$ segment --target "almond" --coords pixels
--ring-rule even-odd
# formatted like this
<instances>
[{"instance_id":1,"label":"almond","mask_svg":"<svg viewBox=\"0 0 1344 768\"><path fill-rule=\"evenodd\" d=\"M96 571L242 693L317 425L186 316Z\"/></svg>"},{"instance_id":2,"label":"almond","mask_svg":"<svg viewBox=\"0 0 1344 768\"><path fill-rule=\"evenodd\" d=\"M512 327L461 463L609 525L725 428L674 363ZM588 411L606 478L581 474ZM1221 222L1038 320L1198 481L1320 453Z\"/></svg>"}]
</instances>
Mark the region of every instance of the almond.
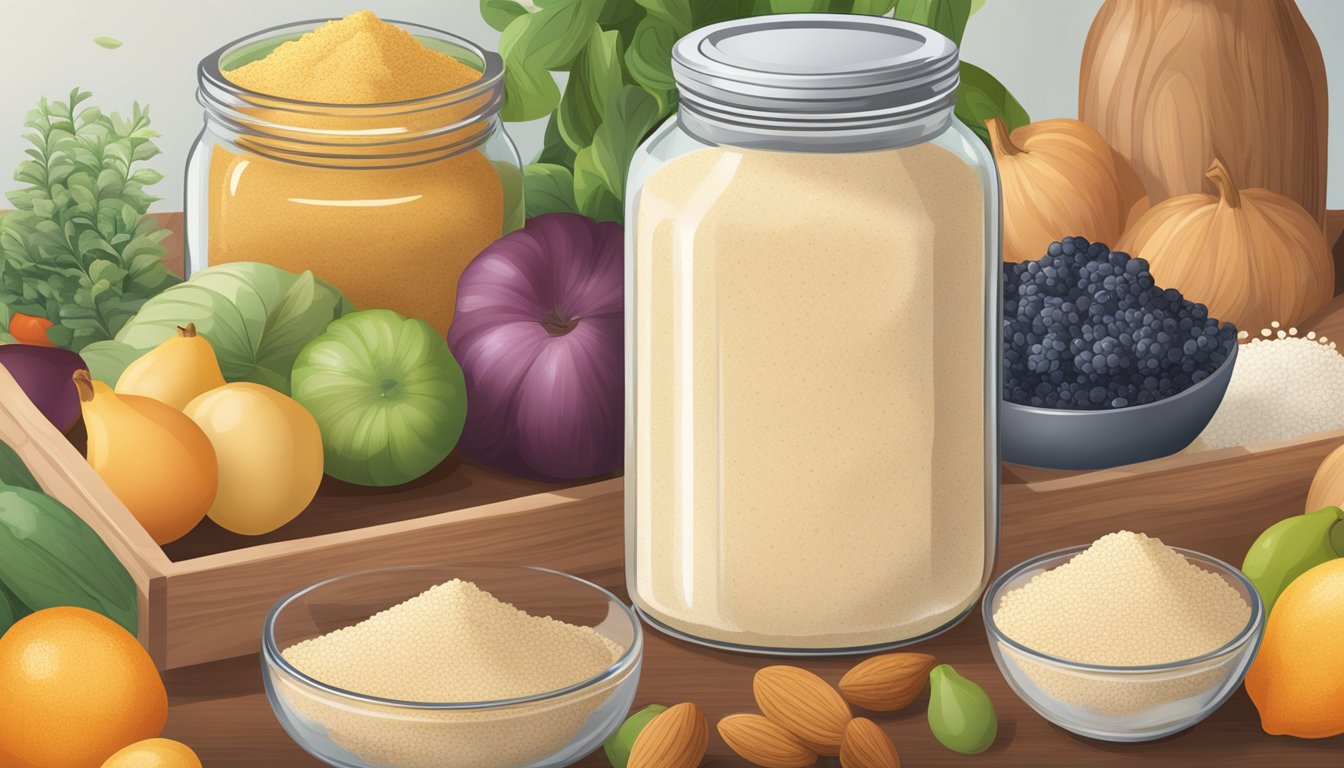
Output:
<instances>
[{"instance_id":1,"label":"almond","mask_svg":"<svg viewBox=\"0 0 1344 768\"><path fill-rule=\"evenodd\" d=\"M849 706L836 690L815 674L797 667L787 666L771 666L759 670L754 677L753 688L756 702L766 717L798 737L805 746L820 755L838 755L845 727L851 718Z\"/></svg>"},{"instance_id":2,"label":"almond","mask_svg":"<svg viewBox=\"0 0 1344 768\"><path fill-rule=\"evenodd\" d=\"M895 745L878 724L866 718L855 718L846 727L840 752L840 763L843 768L900 768L900 760Z\"/></svg>"},{"instance_id":3,"label":"almond","mask_svg":"<svg viewBox=\"0 0 1344 768\"><path fill-rule=\"evenodd\" d=\"M933 656L921 653L894 653L872 657L855 666L840 680L839 690L851 704L868 710L885 712L903 709L911 703L922 691L936 662Z\"/></svg>"},{"instance_id":4,"label":"almond","mask_svg":"<svg viewBox=\"0 0 1344 768\"><path fill-rule=\"evenodd\" d=\"M636 738L626 768L697 768L704 757L708 747L709 734L707 721L703 712L696 704L687 702L675 705L658 715L646 725Z\"/></svg>"},{"instance_id":5,"label":"almond","mask_svg":"<svg viewBox=\"0 0 1344 768\"><path fill-rule=\"evenodd\" d=\"M754 714L733 714L720 720L717 729L726 744L742 758L755 765L764 768L808 768L816 763L818 756L791 733L763 716Z\"/></svg>"}]
</instances>

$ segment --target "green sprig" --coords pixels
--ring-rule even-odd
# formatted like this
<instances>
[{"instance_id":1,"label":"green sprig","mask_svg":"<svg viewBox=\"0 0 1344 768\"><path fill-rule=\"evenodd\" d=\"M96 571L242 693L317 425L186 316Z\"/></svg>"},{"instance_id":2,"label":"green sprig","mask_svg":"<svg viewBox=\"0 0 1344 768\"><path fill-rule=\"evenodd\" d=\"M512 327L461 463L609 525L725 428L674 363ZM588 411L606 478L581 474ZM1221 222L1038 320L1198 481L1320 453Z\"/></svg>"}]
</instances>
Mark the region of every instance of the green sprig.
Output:
<instances>
[{"instance_id":1,"label":"green sprig","mask_svg":"<svg viewBox=\"0 0 1344 768\"><path fill-rule=\"evenodd\" d=\"M74 88L67 101L42 101L27 115L25 139L32 145L13 177L26 186L7 196L16 209L0 218L0 308L7 319L13 311L44 317L56 324L47 333L54 343L76 351L95 341L111 339L147 299L178 281L164 266L162 241L171 233L145 214L155 198L144 190L162 179L160 173L140 165L159 154L147 109L135 104L129 119L86 104L91 94Z\"/></svg>"}]
</instances>

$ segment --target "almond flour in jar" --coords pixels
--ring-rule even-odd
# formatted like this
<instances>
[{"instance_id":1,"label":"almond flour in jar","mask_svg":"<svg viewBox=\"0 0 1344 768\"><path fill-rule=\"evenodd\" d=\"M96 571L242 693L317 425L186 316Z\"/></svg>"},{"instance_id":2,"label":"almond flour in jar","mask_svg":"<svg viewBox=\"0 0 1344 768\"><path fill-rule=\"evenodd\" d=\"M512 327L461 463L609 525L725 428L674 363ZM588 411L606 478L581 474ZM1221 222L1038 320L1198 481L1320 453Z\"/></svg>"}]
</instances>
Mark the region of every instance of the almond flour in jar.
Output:
<instances>
[{"instance_id":1,"label":"almond flour in jar","mask_svg":"<svg viewBox=\"0 0 1344 768\"><path fill-rule=\"evenodd\" d=\"M627 584L636 607L662 630L728 649L807 655L904 644L950 627L972 607L986 583L997 537L997 462L999 235L997 175L984 145L953 116L959 57L951 41L919 25L866 16L783 14L711 25L684 37L673 49L680 112L651 136L634 156L627 195Z\"/></svg>"},{"instance_id":2,"label":"almond flour in jar","mask_svg":"<svg viewBox=\"0 0 1344 768\"><path fill-rule=\"evenodd\" d=\"M636 550L640 606L671 627L697 637L754 646L816 648L882 644L935 631L960 615L979 592L986 557L984 359L983 215L981 182L963 161L938 146L921 145L897 150L839 155L813 155L728 148L702 149L664 165L643 186L637 227L635 305L642 314L680 306L683 321L649 316L636 342L638 520Z\"/></svg>"}]
</instances>

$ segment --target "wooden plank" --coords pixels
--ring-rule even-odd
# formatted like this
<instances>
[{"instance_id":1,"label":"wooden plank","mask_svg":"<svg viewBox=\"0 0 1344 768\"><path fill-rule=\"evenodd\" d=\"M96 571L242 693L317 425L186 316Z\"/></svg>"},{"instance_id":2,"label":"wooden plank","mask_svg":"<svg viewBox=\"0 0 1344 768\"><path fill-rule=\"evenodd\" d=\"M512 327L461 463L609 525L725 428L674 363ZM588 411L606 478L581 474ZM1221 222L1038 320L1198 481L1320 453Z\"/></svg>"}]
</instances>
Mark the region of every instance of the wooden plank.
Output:
<instances>
[{"instance_id":1,"label":"wooden plank","mask_svg":"<svg viewBox=\"0 0 1344 768\"><path fill-rule=\"evenodd\" d=\"M257 649L265 613L285 594L326 578L368 568L438 562L541 565L584 576L612 573L620 569L622 481L617 479L566 490L524 497L437 515L225 552L171 564L164 594L166 650L161 667L173 668L251 653Z\"/></svg>"},{"instance_id":2,"label":"wooden plank","mask_svg":"<svg viewBox=\"0 0 1344 768\"><path fill-rule=\"evenodd\" d=\"M325 477L315 498L301 515L275 531L259 536L246 536L229 532L207 520L183 538L163 547L170 559L179 562L224 552L362 528L370 525L403 521L558 490L566 486L524 480L504 475L454 457L450 458L421 478L400 486L388 488L360 487Z\"/></svg>"}]
</instances>

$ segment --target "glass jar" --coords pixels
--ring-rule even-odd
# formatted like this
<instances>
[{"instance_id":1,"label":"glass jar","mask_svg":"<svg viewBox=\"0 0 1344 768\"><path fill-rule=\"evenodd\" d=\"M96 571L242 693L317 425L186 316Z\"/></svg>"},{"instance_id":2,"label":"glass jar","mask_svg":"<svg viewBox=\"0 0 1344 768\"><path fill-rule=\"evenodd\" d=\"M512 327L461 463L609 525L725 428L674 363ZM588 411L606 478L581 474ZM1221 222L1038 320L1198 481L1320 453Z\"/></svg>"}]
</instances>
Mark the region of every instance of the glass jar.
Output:
<instances>
[{"instance_id":1,"label":"glass jar","mask_svg":"<svg viewBox=\"0 0 1344 768\"><path fill-rule=\"evenodd\" d=\"M480 78L466 87L422 99L384 104L354 105L309 103L250 91L229 80L226 73L258 59L326 22L319 20L270 29L227 45L204 59L199 66L197 100L204 108L205 124L188 159L185 208L188 275L217 263L262 261L297 273L307 269L338 288L359 308L385 308L426 320L445 333L453 315L456 287L461 271L486 245L524 222L520 157L498 118L503 99L503 65L499 56L453 34L417 25L394 21L426 46L482 72Z\"/></svg>"},{"instance_id":2,"label":"glass jar","mask_svg":"<svg viewBox=\"0 0 1344 768\"><path fill-rule=\"evenodd\" d=\"M656 627L683 638L729 649L797 655L847 653L914 642L946 629L968 614L990 577L998 534L998 467L1000 206L997 174L987 147L953 116L959 55L951 41L923 27L875 17L799 14L736 20L700 29L676 43L672 62L680 98L679 112L645 141L631 165L627 198L627 583L636 608Z\"/></svg>"}]
</instances>

